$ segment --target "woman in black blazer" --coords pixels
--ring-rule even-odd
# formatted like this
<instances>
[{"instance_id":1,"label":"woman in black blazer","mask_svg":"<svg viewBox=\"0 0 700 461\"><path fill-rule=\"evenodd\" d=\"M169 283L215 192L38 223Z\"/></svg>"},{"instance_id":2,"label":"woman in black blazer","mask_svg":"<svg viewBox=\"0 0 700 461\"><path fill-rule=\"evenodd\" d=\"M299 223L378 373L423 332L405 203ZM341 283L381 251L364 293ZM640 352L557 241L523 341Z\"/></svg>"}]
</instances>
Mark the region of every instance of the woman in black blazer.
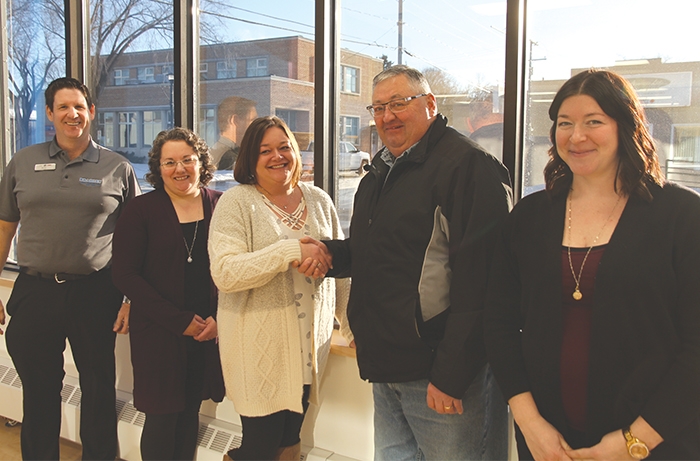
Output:
<instances>
[{"instance_id":1,"label":"woman in black blazer","mask_svg":"<svg viewBox=\"0 0 700 461\"><path fill-rule=\"evenodd\" d=\"M224 396L223 380L218 353L216 316L217 292L210 275L207 245L209 225L213 210L221 193L205 187L212 178L213 167L206 143L194 133L183 128L175 128L158 134L149 155L149 172L146 178L156 189L132 200L119 218L114 235L112 272L115 285L131 300L129 323L131 354L134 378L134 406L146 415L141 441L141 455L144 460L162 459L173 460L194 459L199 425L199 410L202 400L210 398L220 402Z\"/></svg>"},{"instance_id":2,"label":"woman in black blazer","mask_svg":"<svg viewBox=\"0 0 700 461\"><path fill-rule=\"evenodd\" d=\"M640 103L629 83L613 72L589 70L570 78L557 93L549 110L552 125L550 159L545 169L546 190L524 197L514 209L504 227L491 272L485 321L485 338L490 364L514 415L520 459L700 459L700 273L700 195L664 181Z\"/></svg>"}]
</instances>

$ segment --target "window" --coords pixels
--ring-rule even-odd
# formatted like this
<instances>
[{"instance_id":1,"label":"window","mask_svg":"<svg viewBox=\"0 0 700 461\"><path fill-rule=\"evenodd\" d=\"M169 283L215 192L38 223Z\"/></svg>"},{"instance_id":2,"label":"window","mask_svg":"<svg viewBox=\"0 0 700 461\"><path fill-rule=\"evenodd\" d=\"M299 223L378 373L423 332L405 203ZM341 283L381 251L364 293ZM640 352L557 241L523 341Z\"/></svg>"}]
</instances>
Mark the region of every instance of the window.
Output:
<instances>
[{"instance_id":1,"label":"window","mask_svg":"<svg viewBox=\"0 0 700 461\"><path fill-rule=\"evenodd\" d=\"M230 79L236 77L236 67L235 62L222 61L218 61L217 64L217 79Z\"/></svg>"},{"instance_id":2,"label":"window","mask_svg":"<svg viewBox=\"0 0 700 461\"><path fill-rule=\"evenodd\" d=\"M126 85L129 78L129 69L115 69L114 74L114 85L119 86Z\"/></svg>"},{"instance_id":3,"label":"window","mask_svg":"<svg viewBox=\"0 0 700 461\"><path fill-rule=\"evenodd\" d=\"M341 66L341 91L351 93L359 93L358 81L359 69L354 67L345 66Z\"/></svg>"},{"instance_id":4,"label":"window","mask_svg":"<svg viewBox=\"0 0 700 461\"><path fill-rule=\"evenodd\" d=\"M208 79L208 63L200 63L199 67L200 77L201 80L205 80Z\"/></svg>"},{"instance_id":5,"label":"window","mask_svg":"<svg viewBox=\"0 0 700 461\"><path fill-rule=\"evenodd\" d=\"M143 111L143 146L151 146L153 141L157 135L163 128L162 111Z\"/></svg>"},{"instance_id":6,"label":"window","mask_svg":"<svg viewBox=\"0 0 700 461\"><path fill-rule=\"evenodd\" d=\"M700 126L696 125L677 125L673 127L673 154L672 159L676 161L700 163Z\"/></svg>"},{"instance_id":7,"label":"window","mask_svg":"<svg viewBox=\"0 0 700 461\"><path fill-rule=\"evenodd\" d=\"M97 141L100 144L106 147L114 147L114 112L98 112L97 117L98 122Z\"/></svg>"},{"instance_id":8,"label":"window","mask_svg":"<svg viewBox=\"0 0 700 461\"><path fill-rule=\"evenodd\" d=\"M267 58L254 58L250 59L246 59L246 63L247 77L266 76L268 75L268 62Z\"/></svg>"},{"instance_id":9,"label":"window","mask_svg":"<svg viewBox=\"0 0 700 461\"><path fill-rule=\"evenodd\" d=\"M138 67L138 78L139 82L146 83L151 83L155 81L154 76L154 67Z\"/></svg>"},{"instance_id":10,"label":"window","mask_svg":"<svg viewBox=\"0 0 700 461\"><path fill-rule=\"evenodd\" d=\"M5 161L18 150L30 145L49 140L54 136L53 124L47 119L43 104L43 94L47 84L55 78L66 74L66 65L64 53L65 24L63 20L65 16L63 2L50 2L18 1L14 0L2 6L2 18L8 22L2 25L7 35L7 56L3 56L2 64L7 71L7 80L3 83L4 101L9 103L9 119L3 121L2 131L9 134L9 145L2 144L6 154Z\"/></svg>"},{"instance_id":11,"label":"window","mask_svg":"<svg viewBox=\"0 0 700 461\"><path fill-rule=\"evenodd\" d=\"M198 134L205 139L205 140L210 147L219 139L219 131L216 122L216 108L200 108L198 130L199 128Z\"/></svg>"},{"instance_id":12,"label":"window","mask_svg":"<svg viewBox=\"0 0 700 461\"><path fill-rule=\"evenodd\" d=\"M566 80L577 73L592 67L614 71L625 77L635 89L644 108L662 168L669 168L669 179L689 185L690 174L679 174L677 168L700 171L700 104L690 95L698 91L700 68L700 52L693 44L696 40L697 16L683 14L685 3L671 0L650 15L638 1L633 9L628 8L628 3L620 0L589 0L584 8L572 2L561 2L552 8L538 8L536 3L527 3L528 56L525 64L529 78L526 96L524 157L523 162L523 195L544 188L543 169L548 159L550 121L547 113L554 95ZM654 40L626 40L622 37L638 36L640 30L656 30ZM592 23L610 32L604 36L587 34ZM659 3L641 2L651 8ZM625 14L625 21L616 21L620 14ZM587 40L580 40L583 34L587 36Z\"/></svg>"},{"instance_id":13,"label":"window","mask_svg":"<svg viewBox=\"0 0 700 461\"><path fill-rule=\"evenodd\" d=\"M296 112L291 110L277 109L276 108L275 115L285 121L285 122L289 127L292 132L297 131Z\"/></svg>"},{"instance_id":14,"label":"window","mask_svg":"<svg viewBox=\"0 0 700 461\"><path fill-rule=\"evenodd\" d=\"M396 64L404 64L418 69L425 75L437 100L438 111L447 117L450 125L465 134L472 134L467 125L469 103L475 98L488 99L495 93L497 101L502 96L505 73L505 39L507 2L485 2L481 0L443 0L431 3L429 7L419 2L402 2L401 30L397 30L397 2L379 2L371 0L340 0L339 61L341 65L337 72L337 93L338 111L336 115L337 141L335 154L337 194L335 200L343 230L347 233L352 210L353 197L363 171L356 167L364 160L371 159L382 146L374 120L364 108L372 102L372 79L386 67ZM363 154L346 155L342 150L348 147L347 141ZM502 127L501 111L491 118ZM468 24L473 33L464 33L464 24Z\"/></svg>"},{"instance_id":15,"label":"window","mask_svg":"<svg viewBox=\"0 0 700 461\"><path fill-rule=\"evenodd\" d=\"M348 141L354 144L358 144L359 132L360 117L341 116L341 140Z\"/></svg>"},{"instance_id":16,"label":"window","mask_svg":"<svg viewBox=\"0 0 700 461\"><path fill-rule=\"evenodd\" d=\"M201 78L198 89L197 126L211 147L219 138L219 134L239 145L247 128L256 116L279 115L290 127L301 149L305 149L312 138L315 105L314 82L314 2L292 2L290 9L278 2L252 2L247 10L240 9L240 2L235 0L219 0L215 2L199 2L199 62L194 64L200 67L216 62L217 78L213 78L213 64L209 65L211 79ZM290 34L286 28L271 27L260 22L261 16L293 18L297 32ZM230 169L219 170L209 187L222 190L236 185ZM313 181L313 157L305 164L302 180ZM235 11L235 18L221 13L228 10ZM205 33L209 30L217 30L215 35ZM244 34L240 21L246 22Z\"/></svg>"},{"instance_id":17,"label":"window","mask_svg":"<svg viewBox=\"0 0 700 461\"><path fill-rule=\"evenodd\" d=\"M137 147L137 117L135 112L119 112L119 143L118 147L123 148L128 148Z\"/></svg>"},{"instance_id":18,"label":"window","mask_svg":"<svg viewBox=\"0 0 700 461\"><path fill-rule=\"evenodd\" d=\"M89 42L92 73L85 73L90 78L86 83L91 90L98 116L98 129L106 146L125 154L133 164L142 187L146 187L144 176L147 171L146 159L152 141L159 131L167 127L168 115L174 103L172 96L173 87L167 77L173 70L174 55L173 38L173 3L156 0L129 1L128 15L124 15L124 3L101 0L88 0L89 8L86 12L88 17L101 22L91 24ZM114 86L110 83L114 75Z\"/></svg>"}]
</instances>

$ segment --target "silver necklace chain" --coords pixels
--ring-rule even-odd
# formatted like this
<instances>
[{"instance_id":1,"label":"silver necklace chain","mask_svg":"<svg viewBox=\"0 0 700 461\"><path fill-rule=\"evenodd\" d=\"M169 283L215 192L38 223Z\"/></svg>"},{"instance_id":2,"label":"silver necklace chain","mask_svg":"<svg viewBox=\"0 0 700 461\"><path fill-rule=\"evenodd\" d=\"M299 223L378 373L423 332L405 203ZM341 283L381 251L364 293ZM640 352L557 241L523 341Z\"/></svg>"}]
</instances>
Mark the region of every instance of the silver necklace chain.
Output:
<instances>
[{"instance_id":1,"label":"silver necklace chain","mask_svg":"<svg viewBox=\"0 0 700 461\"><path fill-rule=\"evenodd\" d=\"M291 230L298 230L302 228L304 224L303 216L306 206L304 197L302 196L297 208L291 213L281 208L270 199L265 194L261 194L267 206L273 210L280 218Z\"/></svg>"},{"instance_id":2,"label":"silver necklace chain","mask_svg":"<svg viewBox=\"0 0 700 461\"><path fill-rule=\"evenodd\" d=\"M187 242L184 236L183 237L183 241L188 253L187 263L192 263L193 259L192 258L192 251L194 247L196 240L198 228L198 225L199 221L196 221L195 226L194 234L191 246L188 246Z\"/></svg>"},{"instance_id":3,"label":"silver necklace chain","mask_svg":"<svg viewBox=\"0 0 700 461\"><path fill-rule=\"evenodd\" d=\"M600 230L593 240L592 244L588 249L584 257L579 270L578 277L574 270L571 255L571 245L567 246L568 261L573 278L576 284L574 292L572 294L573 299L577 301L582 299L583 296L580 290L580 283L584 267L587 259L590 253L595 246L600 236L613 215L622 197L620 194L617 200L609 216L608 216ZM568 227L569 239L572 240L572 233L571 229L572 215L571 196L569 193L568 202Z\"/></svg>"}]
</instances>

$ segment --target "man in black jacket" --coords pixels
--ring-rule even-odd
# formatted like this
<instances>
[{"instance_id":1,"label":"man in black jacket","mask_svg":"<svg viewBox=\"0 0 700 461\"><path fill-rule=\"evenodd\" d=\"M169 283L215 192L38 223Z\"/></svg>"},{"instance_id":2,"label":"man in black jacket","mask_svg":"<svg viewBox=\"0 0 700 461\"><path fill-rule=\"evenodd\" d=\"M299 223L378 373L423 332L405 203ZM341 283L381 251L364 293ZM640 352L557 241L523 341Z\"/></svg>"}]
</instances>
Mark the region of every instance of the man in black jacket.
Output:
<instances>
[{"instance_id":1,"label":"man in black jacket","mask_svg":"<svg viewBox=\"0 0 700 461\"><path fill-rule=\"evenodd\" d=\"M505 459L507 455L507 411L486 364L482 328L485 289L496 227L508 214L512 197L508 172L499 161L450 126L437 110L436 101L423 74L407 66L394 66L374 77L373 104L368 106L385 147L378 152L357 190L349 239L324 242L334 259L330 276L353 276L348 314L355 341L361 377L373 383L375 410L375 460Z\"/></svg>"}]
</instances>

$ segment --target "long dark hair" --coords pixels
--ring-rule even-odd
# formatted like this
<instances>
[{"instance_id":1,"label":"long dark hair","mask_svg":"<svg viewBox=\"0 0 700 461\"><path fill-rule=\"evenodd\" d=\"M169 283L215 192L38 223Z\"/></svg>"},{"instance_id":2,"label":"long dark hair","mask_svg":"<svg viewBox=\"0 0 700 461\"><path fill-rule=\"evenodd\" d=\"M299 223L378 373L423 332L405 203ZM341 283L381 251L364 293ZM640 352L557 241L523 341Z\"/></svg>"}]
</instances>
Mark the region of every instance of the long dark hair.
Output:
<instances>
[{"instance_id":1,"label":"long dark hair","mask_svg":"<svg viewBox=\"0 0 700 461\"><path fill-rule=\"evenodd\" d=\"M573 180L573 173L559 155L556 145L557 118L562 104L570 96L585 95L592 97L606 114L617 122L618 130L618 148L617 155L619 160L617 177L620 191L627 195L636 195L650 201L652 197L647 185L652 184L662 185L664 180L653 140L646 127L646 120L642 106L632 86L620 75L610 71L591 69L580 73L569 79L558 91L549 109L549 116L553 123L550 130L550 138L552 146L549 150L550 158L544 170L546 189L551 195L556 195L569 189Z\"/></svg>"}]
</instances>

